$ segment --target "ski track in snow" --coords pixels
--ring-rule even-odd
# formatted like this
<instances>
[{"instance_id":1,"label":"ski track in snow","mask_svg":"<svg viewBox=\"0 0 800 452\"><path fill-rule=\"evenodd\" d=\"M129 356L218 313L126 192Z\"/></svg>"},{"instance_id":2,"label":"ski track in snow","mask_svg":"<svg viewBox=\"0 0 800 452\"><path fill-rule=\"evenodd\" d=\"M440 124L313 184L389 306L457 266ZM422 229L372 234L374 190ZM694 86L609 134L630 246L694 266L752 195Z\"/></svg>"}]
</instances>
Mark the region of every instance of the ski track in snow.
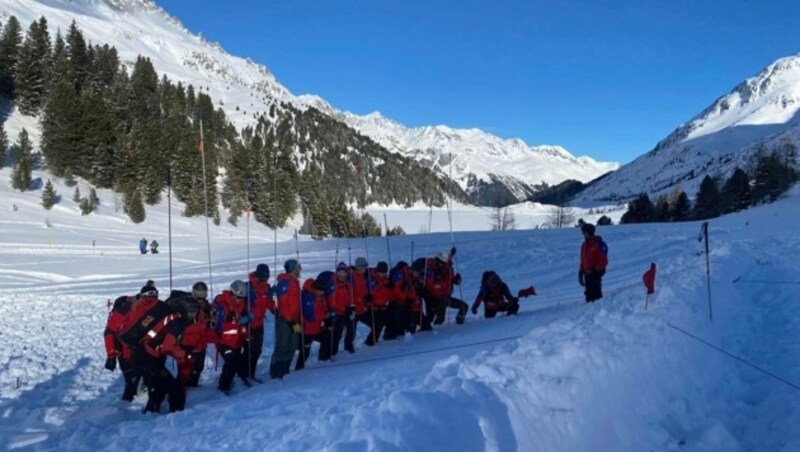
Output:
<instances>
[{"instance_id":1,"label":"ski track in snow","mask_svg":"<svg viewBox=\"0 0 800 452\"><path fill-rule=\"evenodd\" d=\"M471 315L465 325L448 324L434 331L367 348L360 344L368 331L360 327L355 355L339 354L335 363L310 363L309 369L247 389L237 386L232 397L221 396L214 389L218 373L209 359L200 389L190 391L187 410L177 414L141 415L142 397L131 404L120 403L121 374L105 371L102 338L109 298L136 291L151 276L164 291L169 277L153 263L167 256L140 256L129 246L127 254L95 255L96 250L60 239L74 264L66 267L59 253L28 253L44 245L0 244L0 384L0 438L10 449L59 450L181 449L214 450L221 448L289 450L799 450L797 392L667 327L667 321L791 381L800 373L798 355L800 316L796 286L733 283L738 275L750 280L797 280L798 265L789 250L799 246L792 225L800 219L797 192L788 200L710 222L714 320L708 321L704 260L697 238L699 223L623 226L598 229L609 244L611 264L604 282L605 299L585 306L576 280L579 233L574 230L456 233L458 267L464 275L463 298L472 303L480 274L489 267L498 271L513 291L534 283L539 296L524 300L520 316L483 320ZM174 286L182 289L208 275L203 237L197 237L176 255ZM247 264L245 245L232 240L213 262L215 290L244 275ZM448 234L391 238L392 257L409 260L412 240L417 257L450 247ZM306 276L335 265L335 240L299 244ZM652 260L658 264L657 290L645 312L641 276ZM366 254L364 240L339 241L338 261ZM384 238L369 240L370 262L387 258ZM251 248L250 264L273 261L270 249L260 245ZM259 374L265 375L273 343L270 319ZM294 242L279 246L280 262L294 254Z\"/></svg>"}]
</instances>

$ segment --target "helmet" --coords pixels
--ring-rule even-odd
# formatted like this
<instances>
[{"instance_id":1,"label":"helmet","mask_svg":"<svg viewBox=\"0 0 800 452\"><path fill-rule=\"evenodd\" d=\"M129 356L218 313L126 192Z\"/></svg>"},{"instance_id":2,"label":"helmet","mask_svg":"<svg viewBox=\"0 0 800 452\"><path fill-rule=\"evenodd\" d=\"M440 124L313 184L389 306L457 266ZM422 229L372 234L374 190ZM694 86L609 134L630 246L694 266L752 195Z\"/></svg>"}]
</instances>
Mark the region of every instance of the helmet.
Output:
<instances>
[{"instance_id":1,"label":"helmet","mask_svg":"<svg viewBox=\"0 0 800 452\"><path fill-rule=\"evenodd\" d=\"M581 227L582 232L586 233L590 235L594 235L596 230L595 226L593 224L587 223Z\"/></svg>"},{"instance_id":2,"label":"helmet","mask_svg":"<svg viewBox=\"0 0 800 452\"><path fill-rule=\"evenodd\" d=\"M355 261L355 268L361 270L366 269L368 268L368 264L367 260L363 257L357 257Z\"/></svg>"},{"instance_id":3,"label":"helmet","mask_svg":"<svg viewBox=\"0 0 800 452\"><path fill-rule=\"evenodd\" d=\"M448 258L449 260L449 256L446 252L442 251L435 256L435 258L443 262L447 262Z\"/></svg>"},{"instance_id":4,"label":"helmet","mask_svg":"<svg viewBox=\"0 0 800 452\"><path fill-rule=\"evenodd\" d=\"M287 259L284 264L284 268L287 273L291 273L292 272L299 267L300 268L302 268L299 263L296 259Z\"/></svg>"},{"instance_id":5,"label":"helmet","mask_svg":"<svg viewBox=\"0 0 800 452\"><path fill-rule=\"evenodd\" d=\"M270 274L270 270L268 265L261 263L263 264L258 264L255 271L255 275L257 278L265 280L269 278Z\"/></svg>"},{"instance_id":6,"label":"helmet","mask_svg":"<svg viewBox=\"0 0 800 452\"><path fill-rule=\"evenodd\" d=\"M376 267L376 272L382 274L388 273L389 269L388 265L386 262L382 261L378 263Z\"/></svg>"},{"instance_id":7,"label":"helmet","mask_svg":"<svg viewBox=\"0 0 800 452\"><path fill-rule=\"evenodd\" d=\"M192 287L192 294L197 298L203 299L207 298L208 294L208 287L204 282L200 281L195 283Z\"/></svg>"},{"instance_id":8,"label":"helmet","mask_svg":"<svg viewBox=\"0 0 800 452\"><path fill-rule=\"evenodd\" d=\"M247 295L247 284L240 280L235 280L237 281L232 282L230 286L230 290L236 297L241 298L245 298Z\"/></svg>"}]
</instances>

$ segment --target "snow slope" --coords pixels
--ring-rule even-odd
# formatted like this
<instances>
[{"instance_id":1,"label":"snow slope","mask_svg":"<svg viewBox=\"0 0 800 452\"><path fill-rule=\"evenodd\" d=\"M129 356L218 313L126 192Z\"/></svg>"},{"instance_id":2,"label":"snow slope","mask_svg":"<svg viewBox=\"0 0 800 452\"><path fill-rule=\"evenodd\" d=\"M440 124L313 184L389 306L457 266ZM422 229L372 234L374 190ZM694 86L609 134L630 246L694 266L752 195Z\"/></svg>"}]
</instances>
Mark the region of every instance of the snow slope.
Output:
<instances>
[{"instance_id":1,"label":"snow slope","mask_svg":"<svg viewBox=\"0 0 800 452\"><path fill-rule=\"evenodd\" d=\"M25 28L32 21L44 16L48 21L52 38L59 27L64 34L73 19L83 31L86 38L94 43L110 43L116 47L124 63L131 69L138 54L150 57L156 70L174 80L192 84L211 95L233 123L240 128L253 123L259 116L268 112L271 105L289 102L301 108L313 106L338 119L377 141L391 151L405 154L426 162L446 176L450 173L448 154L454 155L453 177L461 187L473 191L478 181L490 182L497 181L515 195L517 200L525 200L532 190L531 186L543 182L555 184L571 178L586 182L618 166L612 163L599 163L588 157L575 158L560 146L530 147L519 139L505 140L476 129L458 130L444 126L408 128L375 113L363 116L340 112L317 96L295 96L279 83L269 69L248 59L230 55L218 44L208 42L199 35L193 34L151 0L4 0L0 6L0 19L15 14Z\"/></svg>"},{"instance_id":2,"label":"snow slope","mask_svg":"<svg viewBox=\"0 0 800 452\"><path fill-rule=\"evenodd\" d=\"M727 175L737 166L744 167L760 143L771 146L787 139L797 142L800 133L800 55L778 59L757 74L741 83L728 94L721 97L687 124L682 125L649 152L592 185L578 196L581 201L593 200L626 199L643 192L654 194L668 191L679 185L690 194L695 193L704 175Z\"/></svg>"},{"instance_id":3,"label":"snow slope","mask_svg":"<svg viewBox=\"0 0 800 452\"><path fill-rule=\"evenodd\" d=\"M434 331L368 349L362 346L333 363L311 363L307 370L248 389L237 386L232 397L222 397L213 390L218 373L210 362L199 389L191 391L186 412L157 416L140 414L141 398L131 406L119 403L120 375L103 370L102 336L109 298L135 291L150 277L164 290L168 285L167 255L138 255L135 241L165 219L141 226L114 224L110 214L92 230L67 227L72 210L64 206L51 213L52 228L46 228L31 204L0 216L0 409L0 441L10 449L58 450L208 450L229 449L312 450L797 450L799 446L797 392L672 329L669 322L791 381L800 373L798 356L800 316L796 284L754 284L747 281L796 282L800 266L788 250L799 248L795 225L800 223L800 191L795 190L789 199L712 221L710 231L715 322L708 322L704 261L697 238L699 223L627 225L599 229L610 247L611 265L605 279L605 300L585 306L575 279L579 235L574 229L493 233L457 233L458 267L464 276L463 297L471 302L482 270L495 268L514 290L535 283L540 296L525 300L519 317L484 320L471 316L462 327L449 323ZM184 288L207 275L205 241L197 219L176 222L174 286ZM352 257L367 254L371 262L387 257L385 240L304 241L299 244L304 271L309 275L332 267L351 247ZM246 274L248 250L240 229L214 228L214 290ZM410 259L412 245L416 256L450 248L448 233L391 238L392 259ZM641 275L651 261L659 263L657 290L645 312ZM249 254L252 263L273 261L272 249L256 227ZM277 260L295 256L294 243L280 243ZM268 335L264 358L270 355L272 340ZM56 238L51 246L43 238L50 233ZM97 238L97 247L88 246L89 237Z\"/></svg>"}]
</instances>

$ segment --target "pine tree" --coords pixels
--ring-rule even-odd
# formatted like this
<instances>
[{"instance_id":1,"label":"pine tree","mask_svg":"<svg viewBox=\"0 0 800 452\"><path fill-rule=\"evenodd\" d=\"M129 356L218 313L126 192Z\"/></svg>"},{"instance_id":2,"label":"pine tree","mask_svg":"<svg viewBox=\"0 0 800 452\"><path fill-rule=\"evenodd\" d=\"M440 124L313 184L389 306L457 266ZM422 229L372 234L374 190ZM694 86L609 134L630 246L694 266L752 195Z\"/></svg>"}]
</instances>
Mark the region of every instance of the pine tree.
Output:
<instances>
[{"instance_id":1,"label":"pine tree","mask_svg":"<svg viewBox=\"0 0 800 452\"><path fill-rule=\"evenodd\" d=\"M12 172L12 187L17 190L24 191L28 190L32 181L32 146L27 131L23 128L19 135L15 148L16 161L14 164Z\"/></svg>"},{"instance_id":2,"label":"pine tree","mask_svg":"<svg viewBox=\"0 0 800 452\"><path fill-rule=\"evenodd\" d=\"M705 219L714 218L720 215L721 211L721 197L717 187L716 181L707 175L701 182L700 188L696 197L695 206L693 215L695 219Z\"/></svg>"},{"instance_id":3,"label":"pine tree","mask_svg":"<svg viewBox=\"0 0 800 452\"><path fill-rule=\"evenodd\" d=\"M27 115L37 114L44 104L46 95L50 70L51 47L46 18L42 17L38 22L32 22L20 51L15 82L15 95L20 112Z\"/></svg>"},{"instance_id":4,"label":"pine tree","mask_svg":"<svg viewBox=\"0 0 800 452\"><path fill-rule=\"evenodd\" d=\"M654 214L653 221L658 222L667 222L671 220L671 211L670 206L668 200L666 196L662 195L657 198L654 209Z\"/></svg>"},{"instance_id":5,"label":"pine tree","mask_svg":"<svg viewBox=\"0 0 800 452\"><path fill-rule=\"evenodd\" d=\"M7 159L8 139L5 130L2 123L0 123L0 169L5 165L6 157Z\"/></svg>"},{"instance_id":6,"label":"pine tree","mask_svg":"<svg viewBox=\"0 0 800 452\"><path fill-rule=\"evenodd\" d=\"M47 210L49 210L57 203L58 199L58 195L53 186L52 182L48 179L46 184L42 193L41 202L42 206Z\"/></svg>"},{"instance_id":7,"label":"pine tree","mask_svg":"<svg viewBox=\"0 0 800 452\"><path fill-rule=\"evenodd\" d=\"M73 20L68 30L66 38L67 48L67 52L69 63L69 69L67 75L68 79L73 85L76 92L80 94L87 84L87 78L90 71L91 63L87 50L87 46L82 32Z\"/></svg>"},{"instance_id":8,"label":"pine tree","mask_svg":"<svg viewBox=\"0 0 800 452\"><path fill-rule=\"evenodd\" d=\"M621 218L620 222L624 224L629 223L645 223L653 221L654 215L654 207L648 195L643 193L629 203L628 210Z\"/></svg>"},{"instance_id":9,"label":"pine tree","mask_svg":"<svg viewBox=\"0 0 800 452\"><path fill-rule=\"evenodd\" d=\"M748 175L741 169L737 167L732 174L723 187L721 194L723 206L722 213L728 213L735 212L746 209L752 201Z\"/></svg>"},{"instance_id":10,"label":"pine tree","mask_svg":"<svg viewBox=\"0 0 800 452\"><path fill-rule=\"evenodd\" d=\"M76 186L72 200L77 203L79 203L81 200L81 194L79 189L80 188Z\"/></svg>"},{"instance_id":11,"label":"pine tree","mask_svg":"<svg viewBox=\"0 0 800 452\"><path fill-rule=\"evenodd\" d=\"M99 205L100 201L95 188L93 186L90 190L90 193L88 198L91 203L93 209L93 211L95 206Z\"/></svg>"},{"instance_id":12,"label":"pine tree","mask_svg":"<svg viewBox=\"0 0 800 452\"><path fill-rule=\"evenodd\" d=\"M8 20L3 28L3 33L0 37L0 97L13 98L14 92L14 82L16 75L16 69L21 48L22 38L22 32L20 24L18 20L15 16L11 16Z\"/></svg>"},{"instance_id":13,"label":"pine tree","mask_svg":"<svg viewBox=\"0 0 800 452\"><path fill-rule=\"evenodd\" d=\"M687 221L689 218L691 210L691 203L688 197L684 191L680 191L676 197L671 205L671 211L670 216L673 221L678 222Z\"/></svg>"},{"instance_id":14,"label":"pine tree","mask_svg":"<svg viewBox=\"0 0 800 452\"><path fill-rule=\"evenodd\" d=\"M91 197L89 197L81 199L80 204L80 209L83 216L84 216L88 215L94 211L94 202L93 202Z\"/></svg>"},{"instance_id":15,"label":"pine tree","mask_svg":"<svg viewBox=\"0 0 800 452\"><path fill-rule=\"evenodd\" d=\"M138 224L143 222L146 218L146 214L141 192L138 188L134 188L125 194L124 206L124 210L134 224Z\"/></svg>"},{"instance_id":16,"label":"pine tree","mask_svg":"<svg viewBox=\"0 0 800 452\"><path fill-rule=\"evenodd\" d=\"M364 212L360 219L361 227L361 236L375 236L380 237L382 231L380 226L372 215L366 212Z\"/></svg>"},{"instance_id":17,"label":"pine tree","mask_svg":"<svg viewBox=\"0 0 800 452\"><path fill-rule=\"evenodd\" d=\"M597 226L606 226L611 225L614 223L613 222L608 216L604 215L599 218L597 222Z\"/></svg>"}]
</instances>

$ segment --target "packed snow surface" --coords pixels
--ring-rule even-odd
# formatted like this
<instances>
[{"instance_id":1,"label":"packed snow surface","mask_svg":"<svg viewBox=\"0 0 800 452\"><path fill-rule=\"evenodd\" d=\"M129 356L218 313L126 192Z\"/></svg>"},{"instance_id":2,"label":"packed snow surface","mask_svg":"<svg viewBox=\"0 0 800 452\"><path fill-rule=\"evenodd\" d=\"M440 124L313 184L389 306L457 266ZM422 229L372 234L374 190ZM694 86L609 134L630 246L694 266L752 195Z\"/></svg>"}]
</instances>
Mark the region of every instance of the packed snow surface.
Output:
<instances>
[{"instance_id":1,"label":"packed snow surface","mask_svg":"<svg viewBox=\"0 0 800 452\"><path fill-rule=\"evenodd\" d=\"M471 304L482 271L494 268L515 291L533 284L540 295L524 300L519 316L483 320L471 314L461 327L450 322L436 330L369 348L359 345L367 332L360 330L356 354L340 354L334 363L311 362L308 369L248 389L238 385L229 398L214 390L218 372L210 361L199 388L190 391L187 410L177 414L142 415L142 397L131 405L118 401L122 387L121 374L105 371L102 338L109 299L134 292L151 277L163 291L170 287L165 210L159 205L142 225L127 224L104 192L100 211L82 219L65 188L57 186L65 200L48 213L35 204L36 195L9 192L5 176L0 184L4 201L17 204L18 211L4 204L0 218L0 440L8 449L59 450L322 450L758 450L799 450L798 391L722 354L668 326L672 324L796 384L800 369L798 356L800 313L797 282L800 265L791 251L800 247L795 225L800 224L800 191L777 203L711 221L711 274L714 320L708 318L705 259L698 239L699 223L612 226L598 229L609 245L611 263L605 279L605 298L596 304L583 304L576 276L580 234L576 229L454 233L458 270L464 274L463 297ZM296 256L290 231L280 231L277 257L272 254L271 231L251 224L249 244L242 225L211 227L214 293L259 264ZM172 287L183 288L208 277L205 222L175 216L173 220ZM385 239L312 241L301 237L298 250L307 277L364 254L373 264L388 257ZM392 261L430 254L452 246L448 232L390 238ZM641 276L652 261L658 264L657 290L646 309ZM141 237L160 240L162 255L139 255L136 244ZM269 333L258 374L265 375L272 345Z\"/></svg>"}]
</instances>

